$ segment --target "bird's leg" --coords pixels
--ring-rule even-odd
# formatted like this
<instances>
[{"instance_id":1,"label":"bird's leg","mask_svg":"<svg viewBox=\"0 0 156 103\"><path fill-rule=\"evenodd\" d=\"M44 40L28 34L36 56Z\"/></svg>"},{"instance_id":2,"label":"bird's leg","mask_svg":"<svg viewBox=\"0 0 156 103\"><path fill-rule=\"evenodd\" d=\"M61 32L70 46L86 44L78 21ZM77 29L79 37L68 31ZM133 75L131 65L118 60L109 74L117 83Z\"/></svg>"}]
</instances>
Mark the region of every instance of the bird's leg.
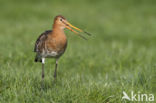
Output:
<instances>
[{"instance_id":1,"label":"bird's leg","mask_svg":"<svg viewBox=\"0 0 156 103\"><path fill-rule=\"evenodd\" d=\"M55 69L54 74L54 80L56 80L57 76L57 69L58 63L58 59L56 59Z\"/></svg>"},{"instance_id":2,"label":"bird's leg","mask_svg":"<svg viewBox=\"0 0 156 103\"><path fill-rule=\"evenodd\" d=\"M44 80L44 70L45 58L42 58L42 86L43 88Z\"/></svg>"}]
</instances>

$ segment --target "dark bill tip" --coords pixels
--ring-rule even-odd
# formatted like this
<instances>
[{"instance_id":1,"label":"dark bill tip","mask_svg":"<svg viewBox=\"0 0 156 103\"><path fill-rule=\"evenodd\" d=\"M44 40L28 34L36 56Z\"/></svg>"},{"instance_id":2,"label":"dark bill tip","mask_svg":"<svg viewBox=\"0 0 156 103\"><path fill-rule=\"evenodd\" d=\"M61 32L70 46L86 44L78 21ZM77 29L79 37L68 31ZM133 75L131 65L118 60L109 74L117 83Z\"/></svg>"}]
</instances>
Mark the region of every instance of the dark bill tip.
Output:
<instances>
[{"instance_id":1,"label":"dark bill tip","mask_svg":"<svg viewBox=\"0 0 156 103\"><path fill-rule=\"evenodd\" d=\"M80 34L78 34L79 36L85 40L89 40L88 39Z\"/></svg>"},{"instance_id":2,"label":"dark bill tip","mask_svg":"<svg viewBox=\"0 0 156 103\"><path fill-rule=\"evenodd\" d=\"M90 36L93 35L85 31L83 32Z\"/></svg>"}]
</instances>

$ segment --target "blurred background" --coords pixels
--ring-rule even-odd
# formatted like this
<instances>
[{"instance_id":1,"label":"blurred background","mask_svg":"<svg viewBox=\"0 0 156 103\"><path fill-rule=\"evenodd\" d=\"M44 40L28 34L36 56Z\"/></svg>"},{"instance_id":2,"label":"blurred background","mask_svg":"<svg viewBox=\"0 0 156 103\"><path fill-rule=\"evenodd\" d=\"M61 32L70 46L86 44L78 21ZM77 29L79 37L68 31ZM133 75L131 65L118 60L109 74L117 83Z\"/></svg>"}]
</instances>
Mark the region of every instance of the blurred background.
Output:
<instances>
[{"instance_id":1,"label":"blurred background","mask_svg":"<svg viewBox=\"0 0 156 103\"><path fill-rule=\"evenodd\" d=\"M151 93L156 94L155 88L156 86L156 46L156 0L75 0L1 0L0 3L0 102L25 103L23 102L32 103L36 102L49 103L47 102L56 103L113 103L127 102L121 100L123 91L129 94L132 90L136 92L140 91L142 93ZM42 92L40 89L41 73L41 63L34 63L34 58L35 54L33 51L35 42L39 35L46 30L52 29L53 20L55 16L61 14L72 24L80 28L93 34L91 37L86 37L90 40L86 41L80 38L73 33L67 30L65 32L68 38L68 45L67 50L60 60L58 70L58 80L56 85L52 84L54 67L54 59L46 59L45 82L45 88Z\"/></svg>"}]
</instances>

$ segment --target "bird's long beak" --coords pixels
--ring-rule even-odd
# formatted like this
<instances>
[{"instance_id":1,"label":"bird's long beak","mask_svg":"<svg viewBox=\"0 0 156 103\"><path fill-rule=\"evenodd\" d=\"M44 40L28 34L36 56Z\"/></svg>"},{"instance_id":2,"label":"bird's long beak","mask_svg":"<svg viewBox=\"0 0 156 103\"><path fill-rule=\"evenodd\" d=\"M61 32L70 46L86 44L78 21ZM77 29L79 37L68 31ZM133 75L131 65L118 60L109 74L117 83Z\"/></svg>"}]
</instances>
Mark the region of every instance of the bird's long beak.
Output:
<instances>
[{"instance_id":1,"label":"bird's long beak","mask_svg":"<svg viewBox=\"0 0 156 103\"><path fill-rule=\"evenodd\" d=\"M72 25L73 25L66 21L64 21L64 23L66 25L65 27L81 37L84 39L87 39L83 36L79 32L83 32L83 33L86 33L87 35L92 35L90 33L88 33ZM75 30L77 30L76 32ZM75 29L75 30L72 29ZM78 32L77 32L78 31Z\"/></svg>"},{"instance_id":2,"label":"bird's long beak","mask_svg":"<svg viewBox=\"0 0 156 103\"><path fill-rule=\"evenodd\" d=\"M87 40L87 39L76 31L71 28L70 26L66 26L66 28L70 30L81 37L82 38L86 40Z\"/></svg>"}]
</instances>

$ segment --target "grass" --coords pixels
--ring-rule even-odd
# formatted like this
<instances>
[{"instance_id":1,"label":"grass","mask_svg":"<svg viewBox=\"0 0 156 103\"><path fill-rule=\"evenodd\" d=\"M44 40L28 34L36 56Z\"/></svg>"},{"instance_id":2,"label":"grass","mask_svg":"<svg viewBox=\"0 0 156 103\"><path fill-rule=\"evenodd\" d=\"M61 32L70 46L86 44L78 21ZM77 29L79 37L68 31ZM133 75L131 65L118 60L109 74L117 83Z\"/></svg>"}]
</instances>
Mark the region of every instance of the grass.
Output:
<instances>
[{"instance_id":1,"label":"grass","mask_svg":"<svg viewBox=\"0 0 156 103\"><path fill-rule=\"evenodd\" d=\"M155 43L156 45L156 11L156 2L153 0L120 0L116 1L110 0L79 0L75 1L69 0L59 1L27 0L24 1L20 0L2 0L0 3L0 32L0 102L3 103L75 103L123 103L129 102L127 100L123 101L121 100L123 91L129 94L132 91L150 94L156 94L156 52ZM34 59L35 53L33 53L34 44L38 36L45 30L51 29L54 17L59 14L62 14L74 25L92 33L93 35L87 42L67 30L65 31L68 38L68 45L67 50L59 61L58 80L56 84L53 83L54 61L53 59L46 59L45 80L45 88L41 90L41 63L34 63Z\"/></svg>"}]
</instances>

